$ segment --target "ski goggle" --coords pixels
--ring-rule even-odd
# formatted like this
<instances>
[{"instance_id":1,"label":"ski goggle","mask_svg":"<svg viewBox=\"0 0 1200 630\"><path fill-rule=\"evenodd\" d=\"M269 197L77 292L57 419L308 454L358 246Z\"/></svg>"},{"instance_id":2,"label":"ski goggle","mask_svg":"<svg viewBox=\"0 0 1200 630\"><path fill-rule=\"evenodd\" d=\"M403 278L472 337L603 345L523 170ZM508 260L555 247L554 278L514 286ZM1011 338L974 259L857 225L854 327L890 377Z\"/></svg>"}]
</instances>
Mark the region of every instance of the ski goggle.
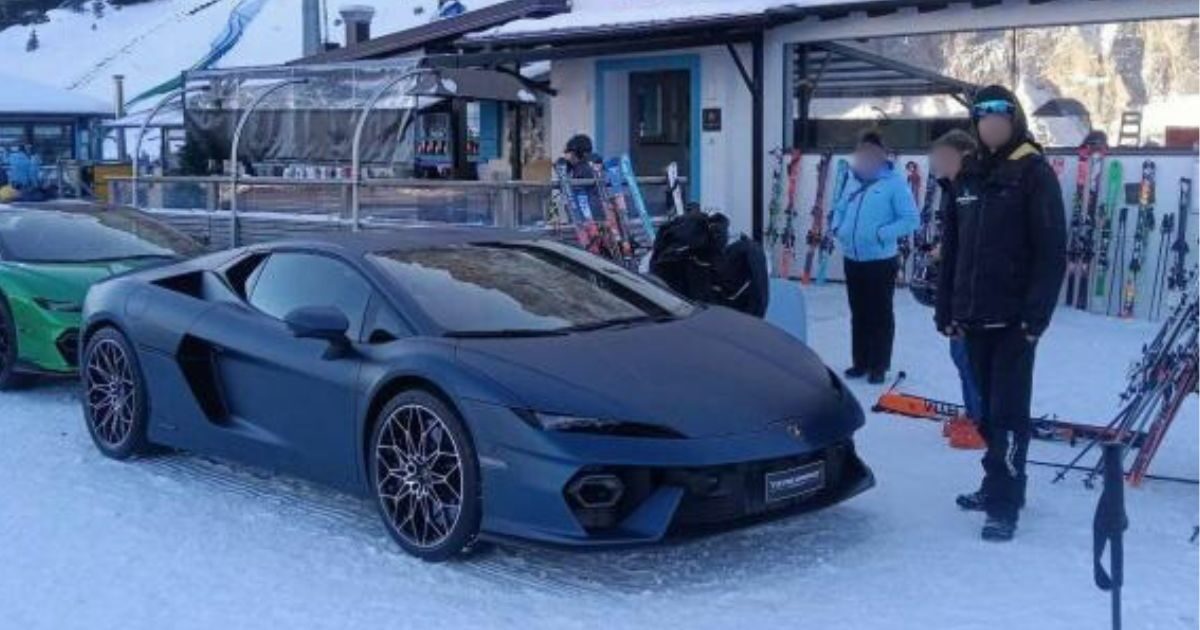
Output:
<instances>
[{"instance_id":1,"label":"ski goggle","mask_svg":"<svg viewBox=\"0 0 1200 630\"><path fill-rule=\"evenodd\" d=\"M1016 110L1016 106L1012 102L1004 100L989 100L974 104L972 109L974 117L979 118L989 115L1004 115L1012 117Z\"/></svg>"}]
</instances>

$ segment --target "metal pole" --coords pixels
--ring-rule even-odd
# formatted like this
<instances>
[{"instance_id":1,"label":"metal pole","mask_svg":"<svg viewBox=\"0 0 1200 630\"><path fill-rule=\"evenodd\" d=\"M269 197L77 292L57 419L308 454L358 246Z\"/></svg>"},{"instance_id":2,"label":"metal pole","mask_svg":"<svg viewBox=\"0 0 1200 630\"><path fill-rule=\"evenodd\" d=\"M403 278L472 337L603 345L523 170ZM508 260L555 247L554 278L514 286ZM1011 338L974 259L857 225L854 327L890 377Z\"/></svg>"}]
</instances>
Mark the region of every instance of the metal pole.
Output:
<instances>
[{"instance_id":1,"label":"metal pole","mask_svg":"<svg viewBox=\"0 0 1200 630\"><path fill-rule=\"evenodd\" d=\"M352 141L351 203L351 224L353 232L359 230L361 171L360 144L366 121L368 116L385 94L401 82L425 73L436 74L436 70L429 68L419 68L408 71L389 81L376 92L365 104L356 125ZM401 126L401 134L405 127Z\"/></svg>"},{"instance_id":2,"label":"metal pole","mask_svg":"<svg viewBox=\"0 0 1200 630\"><path fill-rule=\"evenodd\" d=\"M272 85L258 95L240 116L233 135L231 150L231 164L232 168L231 179L230 230L230 247L238 247L238 197L237 190L239 169L237 158L241 135L249 117L262 102L273 93L286 86L307 83L308 78L294 78L281 81Z\"/></svg>"},{"instance_id":3,"label":"metal pole","mask_svg":"<svg viewBox=\"0 0 1200 630\"><path fill-rule=\"evenodd\" d=\"M178 97L183 97L189 92L207 90L208 86L198 86L193 88L178 88L167 93L150 111L141 124L136 138L132 160L132 187L131 204L134 208L138 208L138 192L140 172L140 148L150 123L168 103Z\"/></svg>"}]
</instances>

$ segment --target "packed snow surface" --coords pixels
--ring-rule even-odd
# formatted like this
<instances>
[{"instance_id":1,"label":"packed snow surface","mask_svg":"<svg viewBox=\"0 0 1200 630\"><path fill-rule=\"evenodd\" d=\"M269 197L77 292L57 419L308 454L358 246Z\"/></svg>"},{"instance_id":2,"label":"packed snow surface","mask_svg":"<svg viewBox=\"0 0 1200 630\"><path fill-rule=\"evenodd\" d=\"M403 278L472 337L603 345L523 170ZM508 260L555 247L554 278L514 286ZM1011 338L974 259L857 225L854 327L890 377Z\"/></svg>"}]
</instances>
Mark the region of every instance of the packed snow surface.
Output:
<instances>
[{"instance_id":1,"label":"packed snow surface","mask_svg":"<svg viewBox=\"0 0 1200 630\"><path fill-rule=\"evenodd\" d=\"M692 628L988 629L1076 630L1108 627L1108 596L1092 585L1090 525L1098 491L1085 488L1077 474L1053 486L1050 469L1032 468L1027 509L1015 542L997 545L979 540L980 515L958 511L952 497L978 484L978 453L950 450L934 423L873 414L859 437L860 450L877 475L879 486L837 508L670 546L593 553L501 546L467 561L432 566L404 556L387 537L368 502L293 480L180 453L122 463L100 457L88 440L72 384L47 384L0 396L0 419L5 435L0 464L0 627L24 629L212 628ZM1125 626L1145 630L1197 627L1198 547L1189 541L1199 511L1196 486L1153 481L1127 493L1130 528L1126 542ZM1100 422L1114 409L1128 363L1156 326L1063 310L1046 335L1038 357L1035 411ZM955 400L958 392L945 341L932 330L931 313L900 293L896 367L908 370L910 391ZM848 356L848 315L842 286L808 289L811 342L833 367L843 368ZM1197 404L1193 397L1181 412L1152 473L1197 477ZM1035 443L1034 458L1064 460L1075 451L1064 444ZM854 382L853 390L867 407L882 389Z\"/></svg>"}]
</instances>

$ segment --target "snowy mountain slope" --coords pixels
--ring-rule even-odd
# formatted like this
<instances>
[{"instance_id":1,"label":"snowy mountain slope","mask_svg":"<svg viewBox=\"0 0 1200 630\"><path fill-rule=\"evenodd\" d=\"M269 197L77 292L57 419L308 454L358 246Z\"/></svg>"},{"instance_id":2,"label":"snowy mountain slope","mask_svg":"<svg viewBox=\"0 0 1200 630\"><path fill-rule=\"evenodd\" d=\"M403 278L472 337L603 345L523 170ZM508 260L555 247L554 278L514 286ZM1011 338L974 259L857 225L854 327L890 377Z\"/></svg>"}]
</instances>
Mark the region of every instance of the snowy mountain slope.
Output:
<instances>
[{"instance_id":1,"label":"snowy mountain slope","mask_svg":"<svg viewBox=\"0 0 1200 630\"><path fill-rule=\"evenodd\" d=\"M159 0L117 9L110 6L98 20L90 12L78 13L63 9L47 12L48 22L35 27L13 26L0 32L0 59L6 59L4 73L72 90L108 101L112 100L111 75L125 74L128 99L168 80L192 66L209 51L211 42L222 32L239 0ZM277 64L301 57L301 0L267 0L236 46L219 61L218 67ZM437 0L364 0L377 8L372 30L378 35L425 23L436 11ZM342 28L334 24L338 2L329 1L328 39L337 43L343 40ZM32 27L37 30L40 47L33 52L24 50ZM467 5L474 9L500 0L474 0Z\"/></svg>"}]
</instances>

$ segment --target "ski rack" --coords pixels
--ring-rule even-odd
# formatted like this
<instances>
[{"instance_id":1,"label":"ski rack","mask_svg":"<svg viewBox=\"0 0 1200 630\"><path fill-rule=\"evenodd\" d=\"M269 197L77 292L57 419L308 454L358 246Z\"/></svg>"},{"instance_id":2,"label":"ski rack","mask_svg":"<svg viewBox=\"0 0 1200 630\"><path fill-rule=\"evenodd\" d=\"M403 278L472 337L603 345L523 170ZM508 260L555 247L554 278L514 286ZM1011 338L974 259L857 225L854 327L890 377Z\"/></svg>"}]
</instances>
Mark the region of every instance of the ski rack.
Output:
<instances>
[{"instance_id":1,"label":"ski rack","mask_svg":"<svg viewBox=\"0 0 1200 630\"><path fill-rule=\"evenodd\" d=\"M1104 428L1116 435L1092 439L1071 461L1061 465L1053 480L1054 484L1063 480L1070 471L1080 469L1079 463L1098 445L1105 442L1116 442L1124 445L1126 456L1134 447L1135 439L1141 439L1138 454L1125 476L1130 485L1137 486L1150 477L1148 469L1184 401L1197 390L1200 355L1197 345L1200 328L1200 300L1195 293L1184 293L1151 342L1144 346L1142 356L1130 368L1125 389L1120 396L1122 407ZM1100 473L1101 461L1084 468L1089 472L1083 481L1090 488Z\"/></svg>"}]
</instances>

